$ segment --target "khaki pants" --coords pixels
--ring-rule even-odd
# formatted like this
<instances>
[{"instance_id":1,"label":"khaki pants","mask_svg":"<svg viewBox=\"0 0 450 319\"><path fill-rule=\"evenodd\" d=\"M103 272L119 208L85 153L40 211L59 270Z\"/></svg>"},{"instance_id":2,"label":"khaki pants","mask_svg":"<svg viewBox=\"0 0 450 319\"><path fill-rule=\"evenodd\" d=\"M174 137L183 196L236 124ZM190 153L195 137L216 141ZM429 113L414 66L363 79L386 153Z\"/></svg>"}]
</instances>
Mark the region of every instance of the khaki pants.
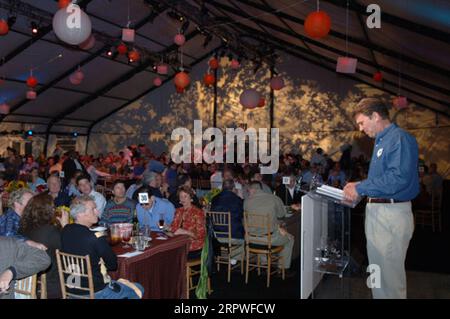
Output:
<instances>
[{"instance_id":1,"label":"khaki pants","mask_svg":"<svg viewBox=\"0 0 450 319\"><path fill-rule=\"evenodd\" d=\"M378 266L380 271L377 278L378 273L374 273L368 278L372 280L372 294L374 299L385 299L390 298L405 299L407 296L407 289L405 265L406 254L414 229L414 222L411 207L411 202L405 202L403 203L368 203L366 209L365 230L367 241L367 250L370 265Z\"/></svg>"}]
</instances>

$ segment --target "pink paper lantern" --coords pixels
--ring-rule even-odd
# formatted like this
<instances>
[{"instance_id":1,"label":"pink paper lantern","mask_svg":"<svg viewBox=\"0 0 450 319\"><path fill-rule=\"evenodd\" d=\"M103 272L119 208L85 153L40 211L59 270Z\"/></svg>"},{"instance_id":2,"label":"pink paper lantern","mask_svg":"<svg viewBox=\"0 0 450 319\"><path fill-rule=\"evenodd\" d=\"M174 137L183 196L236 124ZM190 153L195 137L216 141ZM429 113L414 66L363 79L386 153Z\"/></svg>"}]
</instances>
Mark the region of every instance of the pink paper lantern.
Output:
<instances>
[{"instance_id":1,"label":"pink paper lantern","mask_svg":"<svg viewBox=\"0 0 450 319\"><path fill-rule=\"evenodd\" d=\"M270 82L270 85L273 90L281 90L285 86L283 78L280 76L275 76L277 77L273 77Z\"/></svg>"},{"instance_id":2,"label":"pink paper lantern","mask_svg":"<svg viewBox=\"0 0 450 319\"><path fill-rule=\"evenodd\" d=\"M79 79L75 77L75 73L73 73L69 78L69 82L70 80L71 84L75 85L79 85L81 83L81 79L80 81Z\"/></svg>"},{"instance_id":3,"label":"pink paper lantern","mask_svg":"<svg viewBox=\"0 0 450 319\"><path fill-rule=\"evenodd\" d=\"M336 69L336 72L340 73L351 74L356 73L357 59L353 58L343 57L338 57Z\"/></svg>"},{"instance_id":4,"label":"pink paper lantern","mask_svg":"<svg viewBox=\"0 0 450 319\"><path fill-rule=\"evenodd\" d=\"M35 100L37 97L37 96L36 92L32 90L28 90L26 94L27 99L31 100Z\"/></svg>"},{"instance_id":5,"label":"pink paper lantern","mask_svg":"<svg viewBox=\"0 0 450 319\"><path fill-rule=\"evenodd\" d=\"M95 46L96 40L93 34L91 34L91 36L85 41L79 45L80 48L84 50L89 50L93 48Z\"/></svg>"},{"instance_id":6,"label":"pink paper lantern","mask_svg":"<svg viewBox=\"0 0 450 319\"><path fill-rule=\"evenodd\" d=\"M134 42L135 38L135 30L133 29L126 28L122 29L122 41L127 42Z\"/></svg>"},{"instance_id":7,"label":"pink paper lantern","mask_svg":"<svg viewBox=\"0 0 450 319\"><path fill-rule=\"evenodd\" d=\"M240 66L240 64L238 60L234 59L231 61L231 68L235 70L239 68Z\"/></svg>"},{"instance_id":8,"label":"pink paper lantern","mask_svg":"<svg viewBox=\"0 0 450 319\"><path fill-rule=\"evenodd\" d=\"M162 63L157 66L157 73L163 75L167 75L168 73L168 65L163 63Z\"/></svg>"},{"instance_id":9,"label":"pink paper lantern","mask_svg":"<svg viewBox=\"0 0 450 319\"><path fill-rule=\"evenodd\" d=\"M261 96L260 95L255 89L248 89L243 91L240 97L240 101L241 105L245 107L245 108L252 109L257 107L260 101Z\"/></svg>"},{"instance_id":10,"label":"pink paper lantern","mask_svg":"<svg viewBox=\"0 0 450 319\"><path fill-rule=\"evenodd\" d=\"M84 74L81 70L77 70L73 75L75 79L81 82L84 78Z\"/></svg>"},{"instance_id":11,"label":"pink paper lantern","mask_svg":"<svg viewBox=\"0 0 450 319\"><path fill-rule=\"evenodd\" d=\"M156 77L153 81L153 84L158 87L162 85L162 81L160 77Z\"/></svg>"},{"instance_id":12,"label":"pink paper lantern","mask_svg":"<svg viewBox=\"0 0 450 319\"><path fill-rule=\"evenodd\" d=\"M398 109L404 109L408 107L408 102L406 97L404 96L398 96L394 98L393 102L393 106Z\"/></svg>"},{"instance_id":13,"label":"pink paper lantern","mask_svg":"<svg viewBox=\"0 0 450 319\"><path fill-rule=\"evenodd\" d=\"M178 45L179 46L185 45L184 44L186 40L184 35L182 34L177 34L174 38L174 43Z\"/></svg>"},{"instance_id":14,"label":"pink paper lantern","mask_svg":"<svg viewBox=\"0 0 450 319\"><path fill-rule=\"evenodd\" d=\"M4 103L2 104L0 104L0 114L4 115L9 114L10 108L10 106L8 104Z\"/></svg>"}]
</instances>

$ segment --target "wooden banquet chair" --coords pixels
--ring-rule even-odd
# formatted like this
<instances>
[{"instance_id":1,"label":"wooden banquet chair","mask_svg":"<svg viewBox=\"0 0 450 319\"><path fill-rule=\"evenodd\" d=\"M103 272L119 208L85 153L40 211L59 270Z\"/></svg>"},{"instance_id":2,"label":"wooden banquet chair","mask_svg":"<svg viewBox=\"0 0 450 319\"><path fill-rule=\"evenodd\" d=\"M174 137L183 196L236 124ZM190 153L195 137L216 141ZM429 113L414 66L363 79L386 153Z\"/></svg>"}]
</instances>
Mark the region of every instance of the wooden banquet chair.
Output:
<instances>
[{"instance_id":1,"label":"wooden banquet chair","mask_svg":"<svg viewBox=\"0 0 450 319\"><path fill-rule=\"evenodd\" d=\"M226 240L226 242L220 242L220 255L216 256L215 259L217 266L217 270L220 271L220 264L224 264L227 265L228 272L227 275L227 281L230 282L231 280L231 270L239 265L238 264L234 265L231 264L232 258L238 250L242 249L241 257L240 261L241 265L241 274L245 273L244 272L244 262L245 254L244 243L238 244L233 243L231 235L231 212L218 212L210 211L205 214L211 219L213 226L215 226L213 230L216 238L222 238Z\"/></svg>"},{"instance_id":2,"label":"wooden banquet chair","mask_svg":"<svg viewBox=\"0 0 450 319\"><path fill-rule=\"evenodd\" d=\"M197 288L198 284L194 284L193 277L198 276L200 276L201 270L201 258L197 258L199 259L187 260L186 265L186 298L189 299L189 295L191 290L193 290ZM210 278L208 275L208 294L212 294Z\"/></svg>"},{"instance_id":3,"label":"wooden banquet chair","mask_svg":"<svg viewBox=\"0 0 450 319\"><path fill-rule=\"evenodd\" d=\"M89 255L81 256L64 253L56 249L56 256L61 287L62 295L63 300L69 297L76 299L95 299L95 294L94 290L93 277ZM78 290L86 292L90 294L83 295L71 293L67 291L67 288L75 288ZM71 276L71 278L80 279L75 281L80 283L79 287L75 287L72 283L67 281L65 276ZM88 283L88 287L81 287L81 278L87 278Z\"/></svg>"},{"instance_id":4,"label":"wooden banquet chair","mask_svg":"<svg viewBox=\"0 0 450 319\"><path fill-rule=\"evenodd\" d=\"M22 279L15 282L15 299L37 299L37 292L36 294L37 286L37 274L30 276Z\"/></svg>"},{"instance_id":5,"label":"wooden banquet chair","mask_svg":"<svg viewBox=\"0 0 450 319\"><path fill-rule=\"evenodd\" d=\"M246 247L246 266L245 283L248 284L248 272L256 268L259 276L261 268L267 269L267 287L270 287L270 278L273 273L279 272L280 268L276 268L272 272L272 266L284 265L284 258L280 254L283 249L283 246L272 246L271 239L271 222L270 217L267 213L266 215L249 212L244 212L245 243ZM261 261L261 255L265 256L267 261L267 265L264 265ZM282 279L285 280L285 268L281 268Z\"/></svg>"}]
</instances>

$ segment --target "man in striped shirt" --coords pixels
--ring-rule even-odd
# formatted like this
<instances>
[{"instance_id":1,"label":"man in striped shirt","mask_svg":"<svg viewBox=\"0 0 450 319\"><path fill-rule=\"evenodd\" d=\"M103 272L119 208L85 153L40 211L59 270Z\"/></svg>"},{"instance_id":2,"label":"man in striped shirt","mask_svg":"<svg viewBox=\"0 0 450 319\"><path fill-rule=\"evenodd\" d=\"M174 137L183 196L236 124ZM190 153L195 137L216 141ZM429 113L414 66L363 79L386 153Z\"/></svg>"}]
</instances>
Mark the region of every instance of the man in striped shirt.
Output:
<instances>
[{"instance_id":1,"label":"man in striped shirt","mask_svg":"<svg viewBox=\"0 0 450 319\"><path fill-rule=\"evenodd\" d=\"M128 199L126 196L126 190L125 186L124 181L118 180L113 183L113 199L109 200L108 201L105 207L104 212L101 218L101 222L104 222L108 224L117 223L132 223L134 215L136 204L133 200Z\"/></svg>"}]
</instances>

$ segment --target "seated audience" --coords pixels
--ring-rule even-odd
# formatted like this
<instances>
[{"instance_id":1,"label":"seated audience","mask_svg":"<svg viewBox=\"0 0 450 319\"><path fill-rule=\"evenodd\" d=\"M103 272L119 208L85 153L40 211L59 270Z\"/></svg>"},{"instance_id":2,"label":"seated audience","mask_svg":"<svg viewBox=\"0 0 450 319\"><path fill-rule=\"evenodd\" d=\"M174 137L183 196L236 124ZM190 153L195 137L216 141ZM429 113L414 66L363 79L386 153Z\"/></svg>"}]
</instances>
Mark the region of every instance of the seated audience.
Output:
<instances>
[{"instance_id":1,"label":"seated audience","mask_svg":"<svg viewBox=\"0 0 450 319\"><path fill-rule=\"evenodd\" d=\"M136 210L137 216L140 226L149 226L151 230L156 231L160 230L158 226L161 215L162 216L166 225L172 224L174 217L175 208L171 202L166 199L160 198L154 195L153 190L147 186L143 186L136 191L134 200L137 202L136 206ZM139 199L140 195L138 194L145 194L148 199L148 203L141 203Z\"/></svg>"},{"instance_id":2,"label":"seated audience","mask_svg":"<svg viewBox=\"0 0 450 319\"><path fill-rule=\"evenodd\" d=\"M277 246L283 246L281 253L284 259L284 268L289 269L291 264L292 250L293 250L294 240L293 236L288 233L285 229L280 226L280 222L277 220L286 217L286 211L282 201L276 195L265 193L262 189L261 183L257 181L252 181L249 187L249 198L244 201L244 211L257 214L265 215L269 215L271 223L270 231L272 232L271 241L272 245Z\"/></svg>"},{"instance_id":3,"label":"seated audience","mask_svg":"<svg viewBox=\"0 0 450 319\"><path fill-rule=\"evenodd\" d=\"M42 243L48 248L46 252L51 259L52 263L49 269L45 269L47 284L47 298L52 299L61 298L61 290L57 266L55 251L61 248L61 229L67 225L69 220L69 216L67 212L63 211L60 217L56 215L52 197L48 194L42 193L31 198L24 210L20 223L19 232L26 237L36 242Z\"/></svg>"},{"instance_id":4,"label":"seated audience","mask_svg":"<svg viewBox=\"0 0 450 319\"><path fill-rule=\"evenodd\" d=\"M181 186L178 191L178 196L183 207L178 208L175 213L175 217L171 226L170 231L175 235L188 235L191 239L189 250L188 259L200 258L206 235L206 226L205 215L203 210L193 205L193 198L194 194L192 189L185 186Z\"/></svg>"},{"instance_id":5,"label":"seated audience","mask_svg":"<svg viewBox=\"0 0 450 319\"><path fill-rule=\"evenodd\" d=\"M46 184L45 180L40 177L39 176L39 170L36 166L35 168L32 168L30 174L31 176L31 180L28 184L29 188L34 192L37 192L38 187L41 188L41 187L45 187L46 189Z\"/></svg>"},{"instance_id":6,"label":"seated audience","mask_svg":"<svg viewBox=\"0 0 450 319\"><path fill-rule=\"evenodd\" d=\"M24 237L18 234L19 227L21 218L23 214L25 208L28 203L34 194L31 190L26 189L22 188L11 193L8 200L9 201L8 205L10 208L4 214L0 216L0 236L10 237L14 237L23 239Z\"/></svg>"},{"instance_id":7,"label":"seated audience","mask_svg":"<svg viewBox=\"0 0 450 319\"><path fill-rule=\"evenodd\" d=\"M136 206L135 202L129 199L127 199L125 195L126 191L124 181L116 180L113 185L113 193L114 197L108 201L105 207L104 212L102 215L101 221L107 224L118 223L132 223Z\"/></svg>"},{"instance_id":8,"label":"seated audience","mask_svg":"<svg viewBox=\"0 0 450 319\"><path fill-rule=\"evenodd\" d=\"M93 277L93 282L95 294L95 299L138 299L142 298L143 292L143 287L137 283L133 283L129 286L117 281L112 280L108 283L105 283L100 264L100 258L108 271L113 271L117 269L117 257L104 236L98 237L89 229L98 222L99 212L96 207L96 202L89 196L84 195L75 198L71 206L70 214L76 223L65 226L61 235L62 251L66 253L82 256L89 255ZM71 287L70 292L76 294L85 294L87 293ZM87 278L81 277L81 284L84 288L88 286ZM81 181L90 185L90 181L83 179Z\"/></svg>"},{"instance_id":9,"label":"seated audience","mask_svg":"<svg viewBox=\"0 0 450 319\"><path fill-rule=\"evenodd\" d=\"M78 188L82 195L86 195L90 196L94 199L96 206L97 210L100 214L99 217L101 217L104 211L104 209L106 205L106 201L105 197L101 194L95 191L91 183L90 176L86 174L81 174L77 179L77 184Z\"/></svg>"},{"instance_id":10,"label":"seated audience","mask_svg":"<svg viewBox=\"0 0 450 319\"><path fill-rule=\"evenodd\" d=\"M46 193L53 197L55 207L64 206L70 207L71 199L67 192L60 187L62 187L60 178L57 174L53 174L48 177L47 182L48 191Z\"/></svg>"},{"instance_id":11,"label":"seated audience","mask_svg":"<svg viewBox=\"0 0 450 319\"><path fill-rule=\"evenodd\" d=\"M230 212L231 235L233 244L239 244L243 242L244 236L243 215L243 200L234 192L235 186L233 179L225 179L223 183L222 192L213 198L210 210L220 212ZM229 238L219 238L217 239L221 242L227 242ZM217 231L223 231L226 229L220 229L220 226L218 226Z\"/></svg>"},{"instance_id":12,"label":"seated audience","mask_svg":"<svg viewBox=\"0 0 450 319\"><path fill-rule=\"evenodd\" d=\"M303 193L298 190L296 186L296 176L292 173L288 174L285 175L288 175L284 177L289 177L289 184L282 184L277 188L275 193L283 202L285 206L290 206L294 204L300 204Z\"/></svg>"},{"instance_id":13,"label":"seated audience","mask_svg":"<svg viewBox=\"0 0 450 319\"><path fill-rule=\"evenodd\" d=\"M14 299L15 293L14 289L16 280L22 279L33 275L48 268L50 265L51 261L45 250L35 248L27 243L13 238L4 237L0 237L0 250L1 254L0 263L0 299Z\"/></svg>"},{"instance_id":14,"label":"seated audience","mask_svg":"<svg viewBox=\"0 0 450 319\"><path fill-rule=\"evenodd\" d=\"M182 186L186 186L190 188L192 188L192 180L190 176L185 174L180 174L177 178L176 186L177 184L176 190L171 193L168 199L175 207L176 208L182 207L178 197L178 188ZM201 207L198 197L195 195L195 191L193 190L194 191L193 204L198 207Z\"/></svg>"}]
</instances>

